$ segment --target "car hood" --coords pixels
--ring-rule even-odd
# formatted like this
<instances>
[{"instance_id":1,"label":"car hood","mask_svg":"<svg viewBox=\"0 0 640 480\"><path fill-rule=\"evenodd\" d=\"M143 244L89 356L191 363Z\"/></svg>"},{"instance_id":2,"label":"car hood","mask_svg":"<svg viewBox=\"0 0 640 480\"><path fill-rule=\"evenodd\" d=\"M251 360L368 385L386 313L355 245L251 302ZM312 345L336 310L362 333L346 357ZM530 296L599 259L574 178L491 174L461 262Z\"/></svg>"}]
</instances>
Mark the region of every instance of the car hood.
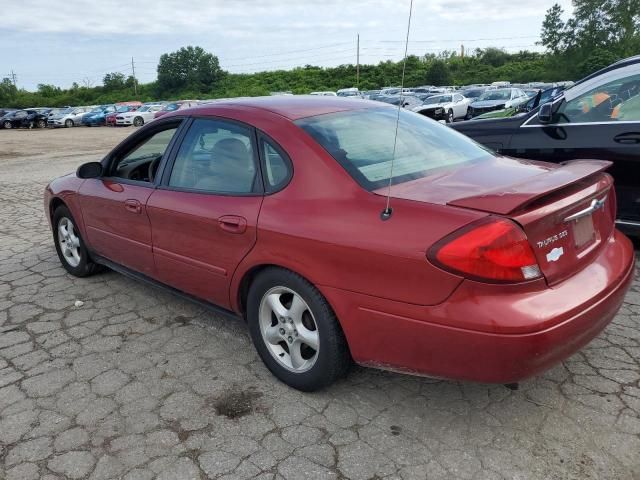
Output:
<instances>
[{"instance_id":1,"label":"car hood","mask_svg":"<svg viewBox=\"0 0 640 480\"><path fill-rule=\"evenodd\" d=\"M391 197L416 201L448 205L503 215L510 214L541 197L565 187L579 180L602 171L610 166L612 162L593 160L577 160L560 165L551 163L521 160L500 156L493 156L488 159L471 163L465 166L434 174L430 176L391 186ZM387 191L386 187L373 192L385 196Z\"/></svg>"},{"instance_id":2,"label":"car hood","mask_svg":"<svg viewBox=\"0 0 640 480\"><path fill-rule=\"evenodd\" d=\"M444 108L446 108L447 105L449 105L449 102L445 102L447 103L430 104L426 105L421 105L416 108L425 109Z\"/></svg>"},{"instance_id":3,"label":"car hood","mask_svg":"<svg viewBox=\"0 0 640 480\"><path fill-rule=\"evenodd\" d=\"M507 104L506 103L510 100L487 100L483 101L479 101L473 102L471 106L475 108L490 107Z\"/></svg>"}]
</instances>

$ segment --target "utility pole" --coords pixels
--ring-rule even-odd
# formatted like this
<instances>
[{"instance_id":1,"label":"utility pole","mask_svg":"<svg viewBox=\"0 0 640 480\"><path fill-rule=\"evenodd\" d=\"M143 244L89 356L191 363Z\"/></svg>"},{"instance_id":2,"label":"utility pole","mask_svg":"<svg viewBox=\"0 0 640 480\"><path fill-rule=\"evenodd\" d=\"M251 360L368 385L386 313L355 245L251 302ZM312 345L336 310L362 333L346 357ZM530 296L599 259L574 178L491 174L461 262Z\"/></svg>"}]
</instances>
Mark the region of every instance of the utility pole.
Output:
<instances>
[{"instance_id":1,"label":"utility pole","mask_svg":"<svg viewBox=\"0 0 640 480\"><path fill-rule=\"evenodd\" d=\"M132 56L131 62L132 70L132 74L134 81L134 94L137 98L137 80L135 74L135 70L134 59Z\"/></svg>"},{"instance_id":2,"label":"utility pole","mask_svg":"<svg viewBox=\"0 0 640 480\"><path fill-rule=\"evenodd\" d=\"M357 56L356 79L356 87L359 88L359 63L360 65L359 58L359 32L357 35Z\"/></svg>"},{"instance_id":3,"label":"utility pole","mask_svg":"<svg viewBox=\"0 0 640 480\"><path fill-rule=\"evenodd\" d=\"M12 69L11 72L10 76L11 76L14 87L16 86L16 75Z\"/></svg>"},{"instance_id":4,"label":"utility pole","mask_svg":"<svg viewBox=\"0 0 640 480\"><path fill-rule=\"evenodd\" d=\"M465 45L461 44L461 58L464 58L465 52L464 46Z\"/></svg>"}]
</instances>

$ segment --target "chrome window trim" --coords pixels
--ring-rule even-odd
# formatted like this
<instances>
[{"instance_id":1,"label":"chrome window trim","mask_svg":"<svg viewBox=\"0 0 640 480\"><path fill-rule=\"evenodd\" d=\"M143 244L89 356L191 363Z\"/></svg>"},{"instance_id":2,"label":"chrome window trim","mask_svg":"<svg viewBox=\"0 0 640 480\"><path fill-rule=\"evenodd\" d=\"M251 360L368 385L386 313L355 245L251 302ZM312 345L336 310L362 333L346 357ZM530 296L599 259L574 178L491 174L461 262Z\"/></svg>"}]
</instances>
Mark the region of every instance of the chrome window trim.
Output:
<instances>
[{"instance_id":1,"label":"chrome window trim","mask_svg":"<svg viewBox=\"0 0 640 480\"><path fill-rule=\"evenodd\" d=\"M577 126L600 125L615 125L636 124L640 124L640 120L617 121L599 122L590 122L568 123L541 124L531 125L527 123L538 115L534 115L521 125L520 128L560 127Z\"/></svg>"}]
</instances>

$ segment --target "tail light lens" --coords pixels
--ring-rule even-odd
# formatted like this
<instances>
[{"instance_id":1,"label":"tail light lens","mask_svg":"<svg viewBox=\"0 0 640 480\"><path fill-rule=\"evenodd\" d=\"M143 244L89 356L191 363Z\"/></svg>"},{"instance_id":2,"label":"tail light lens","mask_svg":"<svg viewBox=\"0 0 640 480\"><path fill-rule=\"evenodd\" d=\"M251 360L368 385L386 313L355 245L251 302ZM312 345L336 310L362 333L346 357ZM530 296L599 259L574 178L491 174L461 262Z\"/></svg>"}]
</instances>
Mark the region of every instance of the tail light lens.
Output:
<instances>
[{"instance_id":1,"label":"tail light lens","mask_svg":"<svg viewBox=\"0 0 640 480\"><path fill-rule=\"evenodd\" d=\"M455 233L439 242L427 253L430 260L444 269L470 277L486 281L503 282L515 282L531 280L541 277L541 272L534 254L525 234L519 226L510 220L499 218L495 218L475 225L471 228Z\"/></svg>"}]
</instances>

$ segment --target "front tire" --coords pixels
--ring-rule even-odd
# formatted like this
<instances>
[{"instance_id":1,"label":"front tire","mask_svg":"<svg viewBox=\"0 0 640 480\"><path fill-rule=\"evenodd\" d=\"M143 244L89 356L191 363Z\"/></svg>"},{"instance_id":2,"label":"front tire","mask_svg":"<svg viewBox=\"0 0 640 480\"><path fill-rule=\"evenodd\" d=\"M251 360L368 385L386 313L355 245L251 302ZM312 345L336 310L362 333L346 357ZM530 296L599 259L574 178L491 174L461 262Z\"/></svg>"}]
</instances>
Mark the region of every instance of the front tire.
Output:
<instances>
[{"instance_id":1,"label":"front tire","mask_svg":"<svg viewBox=\"0 0 640 480\"><path fill-rule=\"evenodd\" d=\"M45 121L41 119L37 121L37 127L40 128L45 128L46 126L46 121Z\"/></svg>"},{"instance_id":2,"label":"front tire","mask_svg":"<svg viewBox=\"0 0 640 480\"><path fill-rule=\"evenodd\" d=\"M309 392L324 388L346 374L352 362L344 334L334 313L327 301L317 289L302 277L290 271L275 267L264 270L254 281L250 287L247 302L247 319L252 340L262 360L272 373L283 382L296 389Z\"/></svg>"},{"instance_id":3,"label":"front tire","mask_svg":"<svg viewBox=\"0 0 640 480\"><path fill-rule=\"evenodd\" d=\"M139 127L144 125L144 119L141 117L135 117L133 123L133 124L135 127Z\"/></svg>"},{"instance_id":4,"label":"front tire","mask_svg":"<svg viewBox=\"0 0 640 480\"><path fill-rule=\"evenodd\" d=\"M453 123L454 119L454 114L452 109L451 109L447 112L446 123Z\"/></svg>"},{"instance_id":5,"label":"front tire","mask_svg":"<svg viewBox=\"0 0 640 480\"><path fill-rule=\"evenodd\" d=\"M67 119L64 124L66 128L70 128L74 126L74 121L71 119Z\"/></svg>"},{"instance_id":6,"label":"front tire","mask_svg":"<svg viewBox=\"0 0 640 480\"><path fill-rule=\"evenodd\" d=\"M91 261L88 252L72 215L66 206L60 206L55 210L52 221L54 241L58 256L63 267L71 274L78 277L83 277L88 276L99 271L100 266Z\"/></svg>"},{"instance_id":7,"label":"front tire","mask_svg":"<svg viewBox=\"0 0 640 480\"><path fill-rule=\"evenodd\" d=\"M10 121L6 121L3 123L3 127L6 129L11 129L13 125L12 124Z\"/></svg>"}]
</instances>

